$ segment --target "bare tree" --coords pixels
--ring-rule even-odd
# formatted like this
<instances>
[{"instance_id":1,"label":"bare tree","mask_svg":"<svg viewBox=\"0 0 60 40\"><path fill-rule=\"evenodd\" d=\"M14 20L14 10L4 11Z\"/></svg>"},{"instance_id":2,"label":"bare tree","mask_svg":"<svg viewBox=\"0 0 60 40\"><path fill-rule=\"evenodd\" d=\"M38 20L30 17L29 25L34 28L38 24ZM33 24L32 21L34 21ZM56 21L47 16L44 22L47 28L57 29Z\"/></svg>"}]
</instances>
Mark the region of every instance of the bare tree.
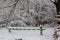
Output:
<instances>
[{"instance_id":1,"label":"bare tree","mask_svg":"<svg viewBox=\"0 0 60 40\"><path fill-rule=\"evenodd\" d=\"M27 13L29 13L29 0L27 0Z\"/></svg>"},{"instance_id":2,"label":"bare tree","mask_svg":"<svg viewBox=\"0 0 60 40\"><path fill-rule=\"evenodd\" d=\"M40 10L40 6L39 2L36 2L35 9L36 12L38 13Z\"/></svg>"},{"instance_id":3,"label":"bare tree","mask_svg":"<svg viewBox=\"0 0 60 40\"><path fill-rule=\"evenodd\" d=\"M14 15L14 12L17 4L19 0L15 0L15 1L12 5L4 7L4 8L8 7L12 7L12 8L9 13L5 20L3 21L5 21L9 24L11 21L12 20L11 16Z\"/></svg>"}]
</instances>

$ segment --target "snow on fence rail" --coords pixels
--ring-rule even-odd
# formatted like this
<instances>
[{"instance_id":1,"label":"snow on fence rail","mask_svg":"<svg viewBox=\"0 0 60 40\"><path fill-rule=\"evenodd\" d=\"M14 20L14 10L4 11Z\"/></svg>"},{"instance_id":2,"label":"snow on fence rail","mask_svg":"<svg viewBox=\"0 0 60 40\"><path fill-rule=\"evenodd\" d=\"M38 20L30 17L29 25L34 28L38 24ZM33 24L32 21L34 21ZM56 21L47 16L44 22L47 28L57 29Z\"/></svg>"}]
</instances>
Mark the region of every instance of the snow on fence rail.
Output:
<instances>
[{"instance_id":1,"label":"snow on fence rail","mask_svg":"<svg viewBox=\"0 0 60 40\"><path fill-rule=\"evenodd\" d=\"M41 27L43 26L40 27L10 27L6 28L10 31L8 32L11 32L11 30L40 30L41 35L43 35L43 30L46 30Z\"/></svg>"},{"instance_id":2,"label":"snow on fence rail","mask_svg":"<svg viewBox=\"0 0 60 40\"><path fill-rule=\"evenodd\" d=\"M9 27L6 29L15 30L40 30L40 27Z\"/></svg>"}]
</instances>

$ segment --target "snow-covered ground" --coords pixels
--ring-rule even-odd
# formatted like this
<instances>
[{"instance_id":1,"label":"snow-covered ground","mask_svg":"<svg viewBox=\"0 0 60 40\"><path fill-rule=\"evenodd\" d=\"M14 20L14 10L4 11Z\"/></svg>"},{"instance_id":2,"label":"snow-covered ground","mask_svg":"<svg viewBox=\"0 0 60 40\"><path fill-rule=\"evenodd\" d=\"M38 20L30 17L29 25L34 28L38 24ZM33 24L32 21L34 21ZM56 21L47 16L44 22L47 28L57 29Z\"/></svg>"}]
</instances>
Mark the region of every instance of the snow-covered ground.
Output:
<instances>
[{"instance_id":1,"label":"snow-covered ground","mask_svg":"<svg viewBox=\"0 0 60 40\"><path fill-rule=\"evenodd\" d=\"M43 35L40 35L40 31L38 30L12 30L10 34L8 31L9 30L5 28L1 28L3 29L0 29L0 40L13 40L22 38L24 40L54 40L52 35L53 35L54 30L52 29L54 28L45 28L44 33L43 31Z\"/></svg>"}]
</instances>

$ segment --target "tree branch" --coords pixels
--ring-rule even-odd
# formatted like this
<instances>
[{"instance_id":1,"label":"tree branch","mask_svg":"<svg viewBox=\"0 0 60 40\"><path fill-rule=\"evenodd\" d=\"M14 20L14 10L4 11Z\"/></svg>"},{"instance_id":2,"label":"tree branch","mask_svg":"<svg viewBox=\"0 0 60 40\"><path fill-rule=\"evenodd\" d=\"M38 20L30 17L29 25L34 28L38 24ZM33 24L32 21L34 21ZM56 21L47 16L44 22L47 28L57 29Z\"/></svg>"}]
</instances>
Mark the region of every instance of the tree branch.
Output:
<instances>
[{"instance_id":1,"label":"tree branch","mask_svg":"<svg viewBox=\"0 0 60 40\"><path fill-rule=\"evenodd\" d=\"M4 7L2 8L12 7L12 6L17 4L19 0L15 0L15 1L12 5Z\"/></svg>"},{"instance_id":2,"label":"tree branch","mask_svg":"<svg viewBox=\"0 0 60 40\"><path fill-rule=\"evenodd\" d=\"M49 0L56 5L57 5L57 4L56 0L55 1L54 3L52 0Z\"/></svg>"}]
</instances>

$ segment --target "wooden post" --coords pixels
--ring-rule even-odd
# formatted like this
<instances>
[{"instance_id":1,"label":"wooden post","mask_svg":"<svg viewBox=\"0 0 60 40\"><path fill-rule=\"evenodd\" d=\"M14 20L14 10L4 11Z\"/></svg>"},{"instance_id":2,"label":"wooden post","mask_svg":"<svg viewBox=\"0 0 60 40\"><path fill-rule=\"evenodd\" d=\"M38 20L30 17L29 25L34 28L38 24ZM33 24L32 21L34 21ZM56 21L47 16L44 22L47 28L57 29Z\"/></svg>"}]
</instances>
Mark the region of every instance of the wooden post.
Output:
<instances>
[{"instance_id":1,"label":"wooden post","mask_svg":"<svg viewBox=\"0 0 60 40\"><path fill-rule=\"evenodd\" d=\"M40 35L43 35L43 30L46 30L44 29L43 29L41 25L40 26Z\"/></svg>"},{"instance_id":2,"label":"wooden post","mask_svg":"<svg viewBox=\"0 0 60 40\"><path fill-rule=\"evenodd\" d=\"M9 33L11 33L11 29L9 27Z\"/></svg>"}]
</instances>

